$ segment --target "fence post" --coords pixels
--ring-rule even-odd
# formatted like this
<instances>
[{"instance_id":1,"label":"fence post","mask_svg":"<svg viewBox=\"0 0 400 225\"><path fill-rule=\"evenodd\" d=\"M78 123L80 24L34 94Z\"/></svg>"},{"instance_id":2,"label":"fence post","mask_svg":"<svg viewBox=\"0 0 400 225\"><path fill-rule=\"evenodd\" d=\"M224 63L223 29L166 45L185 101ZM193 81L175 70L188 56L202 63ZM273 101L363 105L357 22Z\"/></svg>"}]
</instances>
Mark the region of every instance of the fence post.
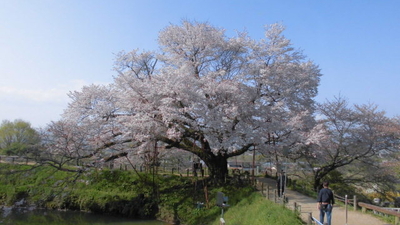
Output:
<instances>
[{"instance_id":1,"label":"fence post","mask_svg":"<svg viewBox=\"0 0 400 225\"><path fill-rule=\"evenodd\" d=\"M285 194L282 194L281 197L281 204L284 205L286 204L286 198Z\"/></svg>"},{"instance_id":2,"label":"fence post","mask_svg":"<svg viewBox=\"0 0 400 225\"><path fill-rule=\"evenodd\" d=\"M349 196L345 195L345 220L346 224L345 222L346 225L348 224L348 197Z\"/></svg>"},{"instance_id":3,"label":"fence post","mask_svg":"<svg viewBox=\"0 0 400 225\"><path fill-rule=\"evenodd\" d=\"M306 224L311 225L312 223L312 219L313 221L312 217L312 213L310 211L308 218L308 223Z\"/></svg>"},{"instance_id":4,"label":"fence post","mask_svg":"<svg viewBox=\"0 0 400 225\"><path fill-rule=\"evenodd\" d=\"M269 185L267 185L267 192L266 195L268 201L269 199L269 191L270 193Z\"/></svg>"},{"instance_id":5,"label":"fence post","mask_svg":"<svg viewBox=\"0 0 400 225\"><path fill-rule=\"evenodd\" d=\"M357 209L357 198L355 194L353 197L354 211L358 210Z\"/></svg>"},{"instance_id":6,"label":"fence post","mask_svg":"<svg viewBox=\"0 0 400 225\"><path fill-rule=\"evenodd\" d=\"M263 196L264 194L264 182L261 182L261 192Z\"/></svg>"},{"instance_id":7,"label":"fence post","mask_svg":"<svg viewBox=\"0 0 400 225\"><path fill-rule=\"evenodd\" d=\"M399 217L395 216L395 225L399 225Z\"/></svg>"},{"instance_id":8,"label":"fence post","mask_svg":"<svg viewBox=\"0 0 400 225\"><path fill-rule=\"evenodd\" d=\"M297 202L294 202L294 212L297 212Z\"/></svg>"}]
</instances>

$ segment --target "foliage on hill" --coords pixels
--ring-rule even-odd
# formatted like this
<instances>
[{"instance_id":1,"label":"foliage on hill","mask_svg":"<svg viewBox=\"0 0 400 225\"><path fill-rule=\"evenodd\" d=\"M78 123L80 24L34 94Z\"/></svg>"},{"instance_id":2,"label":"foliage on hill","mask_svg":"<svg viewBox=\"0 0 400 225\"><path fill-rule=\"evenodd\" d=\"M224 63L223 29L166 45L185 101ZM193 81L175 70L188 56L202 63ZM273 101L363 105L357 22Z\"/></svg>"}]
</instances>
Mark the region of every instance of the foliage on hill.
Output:
<instances>
[{"instance_id":1,"label":"foliage on hill","mask_svg":"<svg viewBox=\"0 0 400 225\"><path fill-rule=\"evenodd\" d=\"M35 153L37 145L40 141L39 134L36 130L32 128L30 123L22 120L15 120L13 121L3 120L0 125L0 154L13 155L26 155L30 154Z\"/></svg>"}]
</instances>

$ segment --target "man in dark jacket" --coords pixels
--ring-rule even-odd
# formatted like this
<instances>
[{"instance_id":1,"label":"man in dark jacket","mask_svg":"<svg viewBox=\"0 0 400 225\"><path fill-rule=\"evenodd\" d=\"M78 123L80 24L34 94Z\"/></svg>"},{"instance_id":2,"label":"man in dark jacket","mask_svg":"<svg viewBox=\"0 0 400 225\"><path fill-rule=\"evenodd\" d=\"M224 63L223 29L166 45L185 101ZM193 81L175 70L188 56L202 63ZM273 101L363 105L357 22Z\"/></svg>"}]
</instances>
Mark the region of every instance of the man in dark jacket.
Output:
<instances>
[{"instance_id":1,"label":"man in dark jacket","mask_svg":"<svg viewBox=\"0 0 400 225\"><path fill-rule=\"evenodd\" d=\"M327 216L327 221L328 225L331 225L331 219L332 209L335 202L334 203L334 198L333 193L329 188L329 182L325 181L324 183L323 181L323 187L319 192L317 202L318 202L318 206L317 206L320 211L320 222L323 223L324 223L324 219L325 213Z\"/></svg>"},{"instance_id":2,"label":"man in dark jacket","mask_svg":"<svg viewBox=\"0 0 400 225\"><path fill-rule=\"evenodd\" d=\"M279 175L278 174L277 183L277 187L278 197L282 197L284 193L285 189L286 181L286 177L284 172L283 169Z\"/></svg>"}]
</instances>

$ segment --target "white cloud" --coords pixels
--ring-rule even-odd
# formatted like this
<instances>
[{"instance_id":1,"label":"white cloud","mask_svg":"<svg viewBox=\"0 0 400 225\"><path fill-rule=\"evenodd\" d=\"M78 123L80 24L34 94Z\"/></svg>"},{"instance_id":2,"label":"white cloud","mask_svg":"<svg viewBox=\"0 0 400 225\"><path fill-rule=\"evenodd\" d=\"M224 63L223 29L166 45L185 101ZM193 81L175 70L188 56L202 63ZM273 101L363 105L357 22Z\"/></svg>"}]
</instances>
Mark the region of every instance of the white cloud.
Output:
<instances>
[{"instance_id":1,"label":"white cloud","mask_svg":"<svg viewBox=\"0 0 400 225\"><path fill-rule=\"evenodd\" d=\"M78 90L88 83L82 80L74 80L67 83L48 88L25 88L13 86L0 86L0 121L5 120L9 120L22 119L31 123L35 127L42 127L52 121L60 119L60 115L67 106L69 99L67 94L71 91Z\"/></svg>"},{"instance_id":2,"label":"white cloud","mask_svg":"<svg viewBox=\"0 0 400 225\"><path fill-rule=\"evenodd\" d=\"M15 86L0 86L0 99L14 100L21 101L21 100L31 102L31 101L36 102L64 102L68 101L67 93L70 91L79 89L86 84L84 80L75 80L67 84L59 85L59 86L46 89L38 89L32 88L32 89L13 87Z\"/></svg>"}]
</instances>

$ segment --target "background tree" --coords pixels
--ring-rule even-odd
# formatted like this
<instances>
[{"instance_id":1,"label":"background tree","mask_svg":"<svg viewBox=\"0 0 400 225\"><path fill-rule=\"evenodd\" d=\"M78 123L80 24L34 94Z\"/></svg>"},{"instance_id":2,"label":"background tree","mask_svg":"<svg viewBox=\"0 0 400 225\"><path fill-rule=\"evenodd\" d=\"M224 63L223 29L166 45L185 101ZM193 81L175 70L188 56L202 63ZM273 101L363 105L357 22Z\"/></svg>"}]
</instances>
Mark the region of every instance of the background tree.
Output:
<instances>
[{"instance_id":1,"label":"background tree","mask_svg":"<svg viewBox=\"0 0 400 225\"><path fill-rule=\"evenodd\" d=\"M377 106L372 104L366 105L359 105L349 106L348 101L340 97L332 101L327 101L317 106L317 117L319 117L317 124L309 136L308 145L302 149L301 154L302 158L308 163L308 167L313 169L313 185L316 190L324 178L333 171L342 172L342 178L351 184L367 187L366 184L374 185L387 183L393 181L393 177L389 173L377 172L384 171L381 155L386 152L397 151L397 147L394 143L395 140L392 132L385 129L394 125L390 119L386 117L384 112L377 110Z\"/></svg>"},{"instance_id":2,"label":"background tree","mask_svg":"<svg viewBox=\"0 0 400 225\"><path fill-rule=\"evenodd\" d=\"M40 141L38 132L31 127L30 123L22 120L15 120L12 122L7 120L3 120L0 126L0 149L2 154L13 155L22 155L26 154L31 151L34 151L35 147Z\"/></svg>"},{"instance_id":3,"label":"background tree","mask_svg":"<svg viewBox=\"0 0 400 225\"><path fill-rule=\"evenodd\" d=\"M72 100L65 112L63 119L77 128L85 130L86 143L91 143L91 155L101 155L112 150L113 154L136 153L147 149L157 143L167 148L174 148L191 152L204 161L211 173L211 178L218 182L224 180L227 173L227 159L244 153L255 146L260 149L269 149L268 133L280 138L281 144L288 135L293 139L301 131L305 131L311 127L312 115L320 74L318 67L310 61L307 61L301 51L295 50L283 35L284 28L278 24L266 26L265 39L252 41L245 32L231 38L226 37L223 29L217 28L205 23L183 21L181 25L170 25L160 32L159 38L160 52L134 50L128 53L122 52L118 55L114 68L118 73L113 84L106 86L92 85L69 94ZM139 147L131 147L134 142Z\"/></svg>"}]
</instances>

